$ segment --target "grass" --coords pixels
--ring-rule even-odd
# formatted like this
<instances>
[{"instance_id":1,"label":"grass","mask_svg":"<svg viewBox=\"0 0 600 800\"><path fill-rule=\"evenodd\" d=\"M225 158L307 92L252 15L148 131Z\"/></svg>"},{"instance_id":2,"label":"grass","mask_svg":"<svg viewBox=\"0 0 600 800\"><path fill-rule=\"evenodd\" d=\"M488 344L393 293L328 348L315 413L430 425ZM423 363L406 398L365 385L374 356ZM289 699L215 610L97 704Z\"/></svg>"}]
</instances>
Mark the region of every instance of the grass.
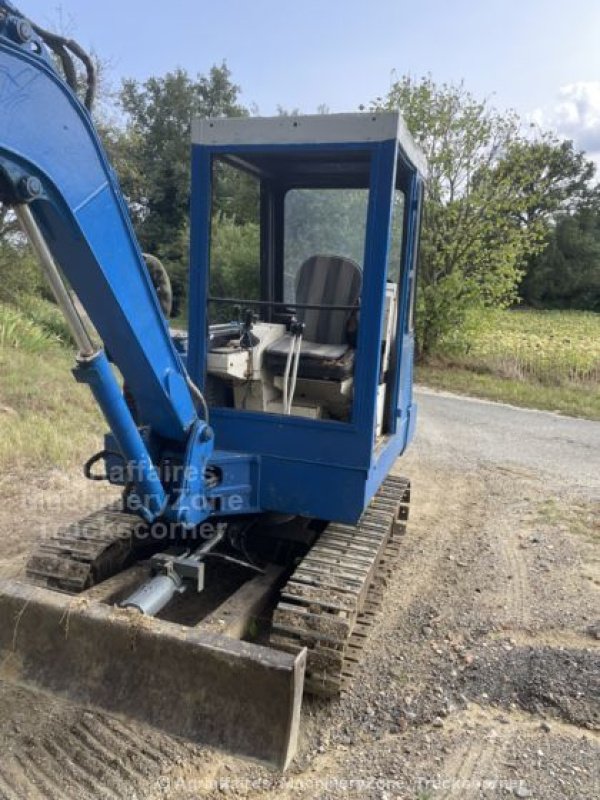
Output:
<instances>
[{"instance_id":1,"label":"grass","mask_svg":"<svg viewBox=\"0 0 600 800\"><path fill-rule=\"evenodd\" d=\"M77 384L70 373L74 363L74 350L65 346L58 331L52 332L50 325L36 321L26 312L17 311L11 307L0 305L0 470L43 467L51 465L70 466L79 463L100 447L100 434L103 428L99 412L88 388ZM37 311L52 320L55 309L50 306Z\"/></svg>"},{"instance_id":2,"label":"grass","mask_svg":"<svg viewBox=\"0 0 600 800\"><path fill-rule=\"evenodd\" d=\"M572 533L582 537L591 544L600 544L600 503L591 503L571 502L566 506L553 499L549 499L540 504L538 511L538 518L540 523L554 526L563 525Z\"/></svg>"},{"instance_id":3,"label":"grass","mask_svg":"<svg viewBox=\"0 0 600 800\"><path fill-rule=\"evenodd\" d=\"M416 380L432 387L522 406L560 412L568 415L600 419L600 315L582 312L528 311L481 311L469 318L466 331L455 334L444 342L438 359L417 369Z\"/></svg>"},{"instance_id":4,"label":"grass","mask_svg":"<svg viewBox=\"0 0 600 800\"><path fill-rule=\"evenodd\" d=\"M508 378L486 373L479 373L470 369L445 365L420 365L415 372L417 382L429 387L510 404L521 407L559 412L565 415L600 420L600 391L599 387L557 386L548 386L532 381Z\"/></svg>"}]
</instances>

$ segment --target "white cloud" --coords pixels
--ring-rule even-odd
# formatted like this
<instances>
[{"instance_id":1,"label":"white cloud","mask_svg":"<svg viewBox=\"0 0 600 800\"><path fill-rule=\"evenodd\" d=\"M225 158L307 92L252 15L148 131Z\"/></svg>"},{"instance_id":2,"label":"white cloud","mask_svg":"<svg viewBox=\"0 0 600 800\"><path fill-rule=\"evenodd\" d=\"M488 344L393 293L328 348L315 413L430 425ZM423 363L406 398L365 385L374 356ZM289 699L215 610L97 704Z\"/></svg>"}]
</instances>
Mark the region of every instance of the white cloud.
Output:
<instances>
[{"instance_id":1,"label":"white cloud","mask_svg":"<svg viewBox=\"0 0 600 800\"><path fill-rule=\"evenodd\" d=\"M547 109L536 108L529 116L531 122L541 127L554 129L560 136L574 140L577 147L586 151L591 155L599 156L600 152L600 81L581 81L564 85L559 89L554 107Z\"/></svg>"}]
</instances>

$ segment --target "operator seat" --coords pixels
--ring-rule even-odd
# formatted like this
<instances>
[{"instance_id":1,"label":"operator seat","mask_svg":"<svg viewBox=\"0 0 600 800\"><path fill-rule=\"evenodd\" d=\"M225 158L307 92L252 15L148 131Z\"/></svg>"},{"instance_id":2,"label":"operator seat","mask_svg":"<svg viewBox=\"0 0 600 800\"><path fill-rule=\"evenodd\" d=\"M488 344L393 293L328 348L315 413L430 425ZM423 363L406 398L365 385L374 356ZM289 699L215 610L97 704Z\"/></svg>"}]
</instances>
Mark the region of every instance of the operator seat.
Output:
<instances>
[{"instance_id":1,"label":"operator seat","mask_svg":"<svg viewBox=\"0 0 600 800\"><path fill-rule=\"evenodd\" d=\"M297 319L305 324L297 377L319 379L342 380L352 375L354 363L354 347L356 331L351 329L355 325L362 282L362 274L359 266L353 260L339 256L323 255L313 255L303 263L298 273L296 285L296 302L300 305L339 305L352 307L357 310L298 309ZM276 374L283 374L292 340L291 334L284 334L265 350L265 365Z\"/></svg>"}]
</instances>

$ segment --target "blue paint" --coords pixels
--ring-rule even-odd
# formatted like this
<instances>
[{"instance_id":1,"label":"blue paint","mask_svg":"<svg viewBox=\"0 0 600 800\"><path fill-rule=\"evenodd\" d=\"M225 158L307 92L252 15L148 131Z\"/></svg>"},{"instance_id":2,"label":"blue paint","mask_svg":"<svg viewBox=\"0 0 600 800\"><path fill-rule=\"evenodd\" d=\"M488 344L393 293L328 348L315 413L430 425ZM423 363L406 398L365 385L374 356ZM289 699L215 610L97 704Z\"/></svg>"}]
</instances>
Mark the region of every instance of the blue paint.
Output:
<instances>
[{"instance_id":1,"label":"blue paint","mask_svg":"<svg viewBox=\"0 0 600 800\"><path fill-rule=\"evenodd\" d=\"M167 498L158 474L138 429L133 421L122 394L120 387L104 352L100 351L88 359L80 359L73 372L77 381L88 384L112 432L119 451L134 472L139 510L146 521L151 522L164 513L167 503Z\"/></svg>"}]
</instances>

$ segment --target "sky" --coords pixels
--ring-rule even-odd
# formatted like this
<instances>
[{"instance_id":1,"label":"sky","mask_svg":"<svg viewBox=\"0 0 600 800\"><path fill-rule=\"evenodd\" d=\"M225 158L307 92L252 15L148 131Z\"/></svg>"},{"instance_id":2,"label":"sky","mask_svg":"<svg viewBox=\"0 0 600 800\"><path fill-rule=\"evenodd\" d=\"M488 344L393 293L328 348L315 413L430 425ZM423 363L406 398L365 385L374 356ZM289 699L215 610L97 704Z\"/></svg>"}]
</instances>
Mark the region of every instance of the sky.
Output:
<instances>
[{"instance_id":1,"label":"sky","mask_svg":"<svg viewBox=\"0 0 600 800\"><path fill-rule=\"evenodd\" d=\"M165 3L131 0L13 0L30 17L44 26L67 29L80 43L110 62L112 84L117 87L123 77L143 79L181 66L193 73L206 73L213 64L226 61L242 91L241 101L263 115L275 114L278 106L313 114L322 103L332 111L352 111L387 91L395 78L407 73L417 77L430 72L437 82L464 80L468 89L480 98L489 98L499 109L515 108L523 118L570 138L597 159L600 153L600 0L412 0L251 0L169 0Z\"/></svg>"}]
</instances>

